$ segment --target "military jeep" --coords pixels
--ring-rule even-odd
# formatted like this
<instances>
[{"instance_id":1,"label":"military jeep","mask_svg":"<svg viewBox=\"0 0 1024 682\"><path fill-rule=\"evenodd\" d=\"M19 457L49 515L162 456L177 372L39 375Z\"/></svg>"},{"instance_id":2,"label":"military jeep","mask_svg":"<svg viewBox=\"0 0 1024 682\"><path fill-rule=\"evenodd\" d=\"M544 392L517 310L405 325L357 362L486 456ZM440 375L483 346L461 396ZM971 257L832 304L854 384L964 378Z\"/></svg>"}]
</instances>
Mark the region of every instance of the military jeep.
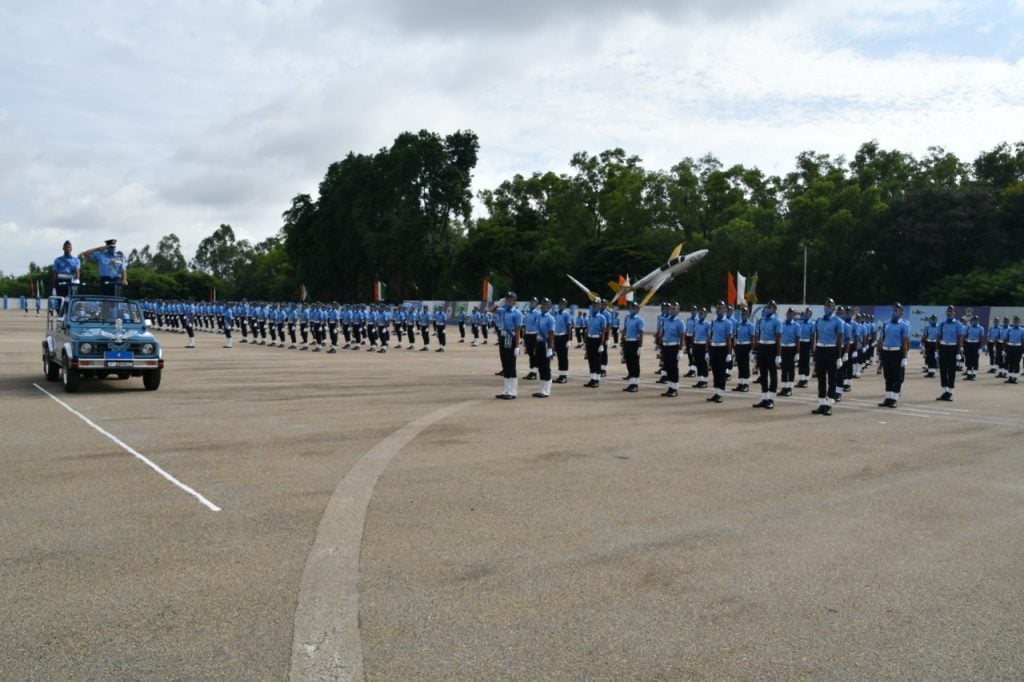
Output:
<instances>
[{"instance_id":1,"label":"military jeep","mask_svg":"<svg viewBox=\"0 0 1024 682\"><path fill-rule=\"evenodd\" d=\"M164 363L160 344L148 329L151 323L144 319L140 306L135 302L122 297L91 295L76 295L57 299L58 313L47 317L46 336L42 343L42 360L45 377L50 381L62 380L65 392L76 392L84 379L124 379L141 376L146 390L155 390L159 387Z\"/></svg>"}]
</instances>

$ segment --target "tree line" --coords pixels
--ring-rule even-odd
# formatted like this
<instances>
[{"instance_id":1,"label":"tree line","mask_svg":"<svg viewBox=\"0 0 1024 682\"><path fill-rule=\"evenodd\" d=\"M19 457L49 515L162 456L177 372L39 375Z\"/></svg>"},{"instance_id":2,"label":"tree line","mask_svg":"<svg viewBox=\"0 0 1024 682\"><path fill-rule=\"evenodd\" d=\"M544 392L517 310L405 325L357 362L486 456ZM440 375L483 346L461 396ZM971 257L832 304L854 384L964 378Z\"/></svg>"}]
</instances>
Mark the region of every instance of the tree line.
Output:
<instances>
[{"instance_id":1,"label":"tree line","mask_svg":"<svg viewBox=\"0 0 1024 682\"><path fill-rule=\"evenodd\" d=\"M712 155L683 159L667 170L646 170L641 159L620 149L572 155L567 173L542 172L515 176L476 195L482 215L473 217L472 177L480 142L471 130L448 134L402 132L389 147L372 154L350 154L328 167L316 197L299 193L283 213L279 233L255 245L236 238L230 225L220 225L186 262L174 233L129 254L130 296L204 299L216 288L220 299L295 300L302 284L315 300L368 301L374 281L386 282L390 299L477 299L485 277L499 290L581 300L582 295L564 275L569 272L598 292L609 292L605 282L623 275L642 276L662 263L678 242L685 250L710 249L700 265L660 291L658 299L700 303L725 297L726 272L757 273L761 299L801 300L806 254L808 302L830 297L851 303L880 303L897 300L926 304L1024 305L1024 142L1002 143L967 162L937 146L920 158L866 141L850 159L809 151L797 155L793 170L783 176L766 175L756 167L726 166ZM28 275L10 280L26 281L48 269L32 264Z\"/></svg>"}]
</instances>

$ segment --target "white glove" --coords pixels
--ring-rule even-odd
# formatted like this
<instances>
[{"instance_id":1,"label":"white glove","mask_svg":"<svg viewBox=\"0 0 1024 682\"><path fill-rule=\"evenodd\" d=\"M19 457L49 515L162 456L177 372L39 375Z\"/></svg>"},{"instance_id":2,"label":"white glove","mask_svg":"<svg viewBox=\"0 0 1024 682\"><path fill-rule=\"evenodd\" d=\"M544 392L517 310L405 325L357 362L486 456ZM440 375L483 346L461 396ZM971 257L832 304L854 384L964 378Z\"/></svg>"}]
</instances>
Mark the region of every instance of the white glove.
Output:
<instances>
[{"instance_id":1,"label":"white glove","mask_svg":"<svg viewBox=\"0 0 1024 682\"><path fill-rule=\"evenodd\" d=\"M841 358L837 358L836 365L836 369L841 369L843 365L843 359Z\"/></svg>"},{"instance_id":2,"label":"white glove","mask_svg":"<svg viewBox=\"0 0 1024 682\"><path fill-rule=\"evenodd\" d=\"M725 358L725 362L728 363L732 362L732 358L733 359L731 354L727 354Z\"/></svg>"},{"instance_id":3,"label":"white glove","mask_svg":"<svg viewBox=\"0 0 1024 682\"><path fill-rule=\"evenodd\" d=\"M604 345L602 344L598 346L597 352L599 353L603 353L605 349Z\"/></svg>"},{"instance_id":4,"label":"white glove","mask_svg":"<svg viewBox=\"0 0 1024 682\"><path fill-rule=\"evenodd\" d=\"M907 364L907 357L906 359L905 357L901 359L900 364L901 368L906 368Z\"/></svg>"},{"instance_id":5,"label":"white glove","mask_svg":"<svg viewBox=\"0 0 1024 682\"><path fill-rule=\"evenodd\" d=\"M56 290L54 287L51 291L51 297L55 297L56 295Z\"/></svg>"},{"instance_id":6,"label":"white glove","mask_svg":"<svg viewBox=\"0 0 1024 682\"><path fill-rule=\"evenodd\" d=\"M857 359L859 354L856 350L852 352L852 357L853 359Z\"/></svg>"},{"instance_id":7,"label":"white glove","mask_svg":"<svg viewBox=\"0 0 1024 682\"><path fill-rule=\"evenodd\" d=\"M705 353L705 361L708 362L710 361L710 355L709 353Z\"/></svg>"},{"instance_id":8,"label":"white glove","mask_svg":"<svg viewBox=\"0 0 1024 682\"><path fill-rule=\"evenodd\" d=\"M939 354L937 350L934 354L934 359L937 360L939 359Z\"/></svg>"},{"instance_id":9,"label":"white glove","mask_svg":"<svg viewBox=\"0 0 1024 682\"><path fill-rule=\"evenodd\" d=\"M848 361L849 358L847 353L843 353L841 357L841 359L844 363Z\"/></svg>"},{"instance_id":10,"label":"white glove","mask_svg":"<svg viewBox=\"0 0 1024 682\"><path fill-rule=\"evenodd\" d=\"M782 360L781 356L778 356L778 354L775 358L775 362L776 366L781 366Z\"/></svg>"},{"instance_id":11,"label":"white glove","mask_svg":"<svg viewBox=\"0 0 1024 682\"><path fill-rule=\"evenodd\" d=\"M636 352L638 357L642 355L643 350L642 348L638 348Z\"/></svg>"},{"instance_id":12,"label":"white glove","mask_svg":"<svg viewBox=\"0 0 1024 682\"><path fill-rule=\"evenodd\" d=\"M517 345L514 349L514 356L517 357L521 355L521 348Z\"/></svg>"},{"instance_id":13,"label":"white glove","mask_svg":"<svg viewBox=\"0 0 1024 682\"><path fill-rule=\"evenodd\" d=\"M963 358L962 354L958 353L956 357L956 359L957 363L961 363L963 362Z\"/></svg>"},{"instance_id":14,"label":"white glove","mask_svg":"<svg viewBox=\"0 0 1024 682\"><path fill-rule=\"evenodd\" d=\"M547 348L545 354L546 357L549 358L553 357L554 353L553 349L549 348Z\"/></svg>"}]
</instances>

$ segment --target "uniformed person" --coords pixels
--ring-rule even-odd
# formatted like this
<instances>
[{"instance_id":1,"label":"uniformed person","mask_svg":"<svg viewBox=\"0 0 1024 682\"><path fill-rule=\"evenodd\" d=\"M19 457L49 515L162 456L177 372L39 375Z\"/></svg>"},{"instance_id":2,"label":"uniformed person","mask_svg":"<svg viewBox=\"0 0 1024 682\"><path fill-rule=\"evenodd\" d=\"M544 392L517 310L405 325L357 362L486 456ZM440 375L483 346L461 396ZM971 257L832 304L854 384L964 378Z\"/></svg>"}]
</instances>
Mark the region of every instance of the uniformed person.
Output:
<instances>
[{"instance_id":1,"label":"uniformed person","mask_svg":"<svg viewBox=\"0 0 1024 682\"><path fill-rule=\"evenodd\" d=\"M762 395L760 402L753 404L755 408L773 409L778 385L778 368L781 364L780 346L781 342L781 324L776 315L776 305L774 299L765 305L762 312L762 318L757 322L753 345L756 350L759 379Z\"/></svg>"},{"instance_id":2,"label":"uniformed person","mask_svg":"<svg viewBox=\"0 0 1024 682\"><path fill-rule=\"evenodd\" d=\"M537 329L534 353L536 366L539 374L540 384L539 390L532 395L536 398L545 398L550 396L552 384L551 373L551 360L554 355L555 335L554 337L555 319L551 312L552 303L549 298L543 297L540 301L537 317Z\"/></svg>"},{"instance_id":3,"label":"uniformed person","mask_svg":"<svg viewBox=\"0 0 1024 682\"><path fill-rule=\"evenodd\" d=\"M436 352L444 352L446 344L446 335L447 315L443 307L439 305L435 314L434 323L435 333L437 337L439 346L436 350Z\"/></svg>"},{"instance_id":4,"label":"uniformed person","mask_svg":"<svg viewBox=\"0 0 1024 682\"><path fill-rule=\"evenodd\" d=\"M780 345L781 353L781 376L780 380L781 384L780 396L792 396L792 391L795 385L796 373L796 361L800 344L800 326L796 319L795 311L790 307L786 312L786 317L781 326L781 341Z\"/></svg>"},{"instance_id":5,"label":"uniformed person","mask_svg":"<svg viewBox=\"0 0 1024 682\"><path fill-rule=\"evenodd\" d=\"M925 362L925 366L923 370L928 378L934 377L936 372L938 356L937 350L938 336L939 331L937 316L933 314L929 318L928 322L922 331L921 336L921 351L924 356Z\"/></svg>"},{"instance_id":6,"label":"uniformed person","mask_svg":"<svg viewBox=\"0 0 1024 682\"><path fill-rule=\"evenodd\" d=\"M121 295L121 288L128 284L126 264L127 260L122 252L118 251L116 245L117 239L107 239L104 246L89 249L78 256L82 260L89 258L98 264L101 295Z\"/></svg>"},{"instance_id":7,"label":"uniformed person","mask_svg":"<svg viewBox=\"0 0 1024 682\"><path fill-rule=\"evenodd\" d=\"M540 315L539 301L536 297L532 297L529 303L527 311L524 314L524 327L523 340L525 352L529 363L529 371L523 378L527 380L535 380L538 376L536 370L536 356L535 358L537 335L537 322Z\"/></svg>"},{"instance_id":8,"label":"uniformed person","mask_svg":"<svg viewBox=\"0 0 1024 682\"><path fill-rule=\"evenodd\" d=\"M517 295L510 290L505 297L498 324L499 338L499 351L502 367L502 374L504 382L504 391L494 396L499 399L509 400L517 398L518 380L516 370L516 359L521 353L521 338L523 322L523 315L516 307Z\"/></svg>"},{"instance_id":9,"label":"uniformed person","mask_svg":"<svg viewBox=\"0 0 1024 682\"><path fill-rule=\"evenodd\" d=\"M600 383L602 354L609 320L600 312L601 299L597 298L592 304L590 314L586 321L586 354L591 379L583 386L593 388L599 387Z\"/></svg>"},{"instance_id":10,"label":"uniformed person","mask_svg":"<svg viewBox=\"0 0 1024 682\"><path fill-rule=\"evenodd\" d=\"M811 373L810 366L811 354L811 350L813 346L813 337L815 325L811 318L811 313L810 309L806 309L802 312L799 324L800 328L798 353L797 388L807 388Z\"/></svg>"},{"instance_id":11,"label":"uniformed person","mask_svg":"<svg viewBox=\"0 0 1024 682\"><path fill-rule=\"evenodd\" d=\"M232 331L234 315L231 306L225 306L223 312L222 322L225 339L224 348L232 348Z\"/></svg>"},{"instance_id":12,"label":"uniformed person","mask_svg":"<svg viewBox=\"0 0 1024 682\"><path fill-rule=\"evenodd\" d=\"M1005 331L1003 336L1004 342L1004 350L1007 378L1004 383L1017 384L1020 378L1022 350L1024 350L1024 329L1020 325L1020 316L1014 316L1011 324Z\"/></svg>"},{"instance_id":13,"label":"uniformed person","mask_svg":"<svg viewBox=\"0 0 1024 682\"><path fill-rule=\"evenodd\" d=\"M640 356L642 352L644 331L644 321L640 313L640 303L632 300L629 304L629 312L623 321L622 338L622 352L627 371L627 378L628 384L622 391L634 393L638 391L640 372Z\"/></svg>"},{"instance_id":14,"label":"uniformed person","mask_svg":"<svg viewBox=\"0 0 1024 682\"><path fill-rule=\"evenodd\" d=\"M569 358L569 348L573 326L573 318L566 299L561 298L558 309L554 314L555 324L554 334L555 346L554 350L557 358L558 368L558 376L552 383L564 384L568 382Z\"/></svg>"},{"instance_id":15,"label":"uniformed person","mask_svg":"<svg viewBox=\"0 0 1024 682\"><path fill-rule=\"evenodd\" d=\"M710 337L711 325L707 320L707 308L702 306L697 311L696 320L691 316L693 323L692 328L688 320L685 329L685 333L690 334L692 329L691 344L691 361L696 368L697 382L691 387L701 389L708 387L709 363L709 355L707 351L707 345Z\"/></svg>"},{"instance_id":16,"label":"uniformed person","mask_svg":"<svg viewBox=\"0 0 1024 682\"><path fill-rule=\"evenodd\" d=\"M818 392L819 406L811 413L828 416L832 414L832 405L837 401L837 372L843 366L842 347L844 335L843 322L835 314L835 303L833 299L826 299L822 317L816 320L813 351L818 382Z\"/></svg>"},{"instance_id":17,"label":"uniformed person","mask_svg":"<svg viewBox=\"0 0 1024 682\"><path fill-rule=\"evenodd\" d=\"M878 342L878 353L880 360L880 370L884 373L885 387L885 397L880 407L895 408L900 397L901 387L904 380L910 341L910 325L903 317L903 309L899 302L893 304L890 319L884 323L881 332Z\"/></svg>"},{"instance_id":18,"label":"uniformed person","mask_svg":"<svg viewBox=\"0 0 1024 682\"><path fill-rule=\"evenodd\" d=\"M678 303L673 303L668 306L668 310L660 331L662 368L664 373L667 390L660 395L664 397L677 397L679 385L679 360L681 348L685 335L686 327L685 323L678 319Z\"/></svg>"},{"instance_id":19,"label":"uniformed person","mask_svg":"<svg viewBox=\"0 0 1024 682\"><path fill-rule=\"evenodd\" d=\"M964 376L965 381L975 381L978 372L980 356L985 345L985 328L981 325L977 315L973 315L965 330L963 352L965 365Z\"/></svg>"},{"instance_id":20,"label":"uniformed person","mask_svg":"<svg viewBox=\"0 0 1024 682\"><path fill-rule=\"evenodd\" d=\"M80 281L80 260L72 254L72 245L70 241L65 241L63 245L63 254L55 259L52 268L52 288L54 296L67 297L74 293Z\"/></svg>"},{"instance_id":21,"label":"uniformed person","mask_svg":"<svg viewBox=\"0 0 1024 682\"><path fill-rule=\"evenodd\" d=\"M937 362L939 370L940 384L943 392L935 400L948 401L953 401L954 397L956 375L958 362L961 357L964 332L964 325L956 317L955 308L951 305L946 308L946 318L939 325L939 331L937 339Z\"/></svg>"},{"instance_id":22,"label":"uniformed person","mask_svg":"<svg viewBox=\"0 0 1024 682\"><path fill-rule=\"evenodd\" d=\"M707 401L717 403L723 402L726 384L727 365L732 360L734 329L732 320L726 317L726 306L724 301L717 301L715 308L716 317L711 323L706 348L712 370L714 391Z\"/></svg>"},{"instance_id":23,"label":"uniformed person","mask_svg":"<svg viewBox=\"0 0 1024 682\"><path fill-rule=\"evenodd\" d=\"M749 311L745 305L741 304L740 311L740 322L736 325L734 330L733 353L738 371L737 385L732 390L736 392L748 392L750 383L750 359L755 327L749 318Z\"/></svg>"}]
</instances>

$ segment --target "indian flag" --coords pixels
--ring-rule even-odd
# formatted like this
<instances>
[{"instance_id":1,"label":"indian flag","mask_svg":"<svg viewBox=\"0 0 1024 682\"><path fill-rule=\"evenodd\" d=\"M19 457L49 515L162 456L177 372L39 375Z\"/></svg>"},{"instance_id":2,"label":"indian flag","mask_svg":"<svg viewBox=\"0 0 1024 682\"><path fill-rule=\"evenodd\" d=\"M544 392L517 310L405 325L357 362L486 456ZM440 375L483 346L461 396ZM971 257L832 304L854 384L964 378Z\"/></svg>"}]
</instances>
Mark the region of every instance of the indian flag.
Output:
<instances>
[{"instance_id":1,"label":"indian flag","mask_svg":"<svg viewBox=\"0 0 1024 682\"><path fill-rule=\"evenodd\" d=\"M483 282L481 300L485 302L492 302L494 295L494 289L492 284L486 279L484 279Z\"/></svg>"},{"instance_id":2,"label":"indian flag","mask_svg":"<svg viewBox=\"0 0 1024 682\"><path fill-rule=\"evenodd\" d=\"M299 291L299 301L304 303L307 299L307 290L304 284L300 284Z\"/></svg>"},{"instance_id":3,"label":"indian flag","mask_svg":"<svg viewBox=\"0 0 1024 682\"><path fill-rule=\"evenodd\" d=\"M385 301L387 298L387 292L388 288L386 283L381 281L375 281L373 285L373 301L378 302Z\"/></svg>"}]
</instances>

